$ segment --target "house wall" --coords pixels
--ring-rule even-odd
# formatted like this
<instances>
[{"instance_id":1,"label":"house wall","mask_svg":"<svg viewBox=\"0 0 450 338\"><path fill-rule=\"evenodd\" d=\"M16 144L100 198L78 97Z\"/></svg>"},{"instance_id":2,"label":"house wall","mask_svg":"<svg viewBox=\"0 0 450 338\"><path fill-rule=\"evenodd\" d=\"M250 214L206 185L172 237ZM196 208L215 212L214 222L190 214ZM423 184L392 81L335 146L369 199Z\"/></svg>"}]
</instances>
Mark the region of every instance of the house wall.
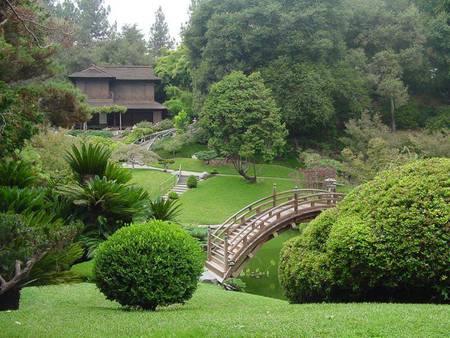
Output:
<instances>
[{"instance_id":1,"label":"house wall","mask_svg":"<svg viewBox=\"0 0 450 338\"><path fill-rule=\"evenodd\" d=\"M146 102L154 102L154 84L150 82L140 81L115 81L113 85L114 99L117 102L135 102L139 103Z\"/></svg>"},{"instance_id":2,"label":"house wall","mask_svg":"<svg viewBox=\"0 0 450 338\"><path fill-rule=\"evenodd\" d=\"M80 89L84 93L88 96L89 99L106 99L111 98L110 91L110 85L109 80L105 79L80 79L76 80L76 84Z\"/></svg>"}]
</instances>

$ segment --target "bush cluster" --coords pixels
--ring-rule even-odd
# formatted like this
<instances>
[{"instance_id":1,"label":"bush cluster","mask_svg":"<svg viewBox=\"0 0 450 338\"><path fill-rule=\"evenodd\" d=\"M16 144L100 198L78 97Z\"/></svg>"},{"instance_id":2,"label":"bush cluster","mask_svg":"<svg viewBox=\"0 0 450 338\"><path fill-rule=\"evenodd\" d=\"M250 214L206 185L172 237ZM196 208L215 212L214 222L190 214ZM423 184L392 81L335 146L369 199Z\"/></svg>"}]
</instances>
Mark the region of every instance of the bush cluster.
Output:
<instances>
[{"instance_id":1,"label":"bush cluster","mask_svg":"<svg viewBox=\"0 0 450 338\"><path fill-rule=\"evenodd\" d=\"M203 268L203 256L197 241L178 225L171 223L159 221L153 221L146 224L134 225L120 229L98 248L95 258L95 277L97 285L107 298L119 302L122 306L138 307L148 310L155 310L157 306L184 302L191 298L197 286L198 280Z\"/></svg>"},{"instance_id":2,"label":"bush cluster","mask_svg":"<svg viewBox=\"0 0 450 338\"><path fill-rule=\"evenodd\" d=\"M335 301L385 300L402 301L446 301L450 292L450 204L449 187L450 159L431 159L410 163L396 170L383 172L374 179L351 192L337 208L324 212L305 229L302 235L288 242L282 250L279 277L287 297L293 302L304 302L330 300Z\"/></svg>"}]
</instances>

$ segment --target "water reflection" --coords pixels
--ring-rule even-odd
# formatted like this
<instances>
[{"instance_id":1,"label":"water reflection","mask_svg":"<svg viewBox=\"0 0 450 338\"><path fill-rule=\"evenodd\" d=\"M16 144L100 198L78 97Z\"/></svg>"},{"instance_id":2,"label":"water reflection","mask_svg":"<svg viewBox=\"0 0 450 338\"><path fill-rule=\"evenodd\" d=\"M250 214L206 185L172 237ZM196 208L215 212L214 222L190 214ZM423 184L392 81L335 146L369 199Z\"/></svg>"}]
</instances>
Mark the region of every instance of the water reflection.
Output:
<instances>
[{"instance_id":1,"label":"water reflection","mask_svg":"<svg viewBox=\"0 0 450 338\"><path fill-rule=\"evenodd\" d=\"M240 278L247 284L246 292L273 298L285 299L282 289L279 283L278 276L279 255L284 242L293 237L298 236L299 232L295 230L291 230L285 232L263 245L253 258L248 262L240 276Z\"/></svg>"}]
</instances>

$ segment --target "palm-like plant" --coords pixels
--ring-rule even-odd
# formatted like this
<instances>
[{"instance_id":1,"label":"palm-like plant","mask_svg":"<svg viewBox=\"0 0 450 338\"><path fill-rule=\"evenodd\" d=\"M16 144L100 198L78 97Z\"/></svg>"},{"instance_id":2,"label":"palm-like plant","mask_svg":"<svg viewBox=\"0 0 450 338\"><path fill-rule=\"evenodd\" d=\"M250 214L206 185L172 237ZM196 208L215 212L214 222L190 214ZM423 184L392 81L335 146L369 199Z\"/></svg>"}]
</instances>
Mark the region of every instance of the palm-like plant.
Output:
<instances>
[{"instance_id":1,"label":"palm-like plant","mask_svg":"<svg viewBox=\"0 0 450 338\"><path fill-rule=\"evenodd\" d=\"M148 193L142 189L131 185L125 185L109 180L105 177L101 178L97 176L83 185L71 185L58 188L59 192L68 200L72 203L76 210L78 217L84 221L86 225L86 231L98 230L98 233L105 238L124 224L130 223L136 218L144 214L148 208Z\"/></svg>"},{"instance_id":2,"label":"palm-like plant","mask_svg":"<svg viewBox=\"0 0 450 338\"><path fill-rule=\"evenodd\" d=\"M46 208L45 194L46 194L45 190L41 188L32 188L22 189L15 187L0 187L0 212L6 212L21 213L31 211L37 211L42 210Z\"/></svg>"},{"instance_id":3,"label":"palm-like plant","mask_svg":"<svg viewBox=\"0 0 450 338\"><path fill-rule=\"evenodd\" d=\"M8 160L4 160L0 162L0 186L5 186L23 188L28 187L34 184L36 180L36 176L34 173L32 166L28 163L21 161Z\"/></svg>"},{"instance_id":4,"label":"palm-like plant","mask_svg":"<svg viewBox=\"0 0 450 338\"><path fill-rule=\"evenodd\" d=\"M181 206L178 200L175 200L158 198L154 201L150 201L150 209L151 215L154 219L166 221L175 221L180 212L180 208Z\"/></svg>"},{"instance_id":5,"label":"palm-like plant","mask_svg":"<svg viewBox=\"0 0 450 338\"><path fill-rule=\"evenodd\" d=\"M101 178L105 177L109 180L114 180L119 183L125 184L131 180L132 176L129 171L122 168L118 165L110 161L111 153L109 149L99 144L96 145L92 144L82 144L80 148L79 148L74 145L71 152L67 153L66 160L72 170L75 177L80 184L84 184L91 180L97 176Z\"/></svg>"},{"instance_id":6,"label":"palm-like plant","mask_svg":"<svg viewBox=\"0 0 450 338\"><path fill-rule=\"evenodd\" d=\"M107 148L99 144L96 145L92 144L82 144L80 148L79 148L74 145L72 147L72 151L67 153L66 159L78 182L82 184L87 182L96 176L103 177L107 167L111 153Z\"/></svg>"}]
</instances>

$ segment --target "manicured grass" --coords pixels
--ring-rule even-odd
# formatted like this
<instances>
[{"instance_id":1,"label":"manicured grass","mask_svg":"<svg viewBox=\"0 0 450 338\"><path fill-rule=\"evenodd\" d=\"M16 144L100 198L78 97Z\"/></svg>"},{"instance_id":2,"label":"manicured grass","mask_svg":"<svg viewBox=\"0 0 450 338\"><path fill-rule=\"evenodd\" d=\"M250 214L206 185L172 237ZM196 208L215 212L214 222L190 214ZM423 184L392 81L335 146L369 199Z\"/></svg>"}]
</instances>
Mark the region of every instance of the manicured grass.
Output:
<instances>
[{"instance_id":1,"label":"manicured grass","mask_svg":"<svg viewBox=\"0 0 450 338\"><path fill-rule=\"evenodd\" d=\"M185 144L179 151L175 152L175 154L165 151L161 150L156 150L156 153L162 157L165 158L179 157L180 158L190 158L196 153L202 151L208 150L208 147L205 145L194 143L196 144Z\"/></svg>"},{"instance_id":2,"label":"manicured grass","mask_svg":"<svg viewBox=\"0 0 450 338\"><path fill-rule=\"evenodd\" d=\"M175 163L172 164L168 167L171 169L178 170L181 165L182 170L190 171L203 172L211 172L215 170L220 174L234 175L238 175L232 164L228 164L220 165L215 166L206 164L204 161L197 160L190 158L174 158ZM298 173L295 169L279 165L273 164L256 164L257 172L257 176L266 177L289 178L294 177ZM155 164L156 167L160 165ZM250 172L251 175L254 172Z\"/></svg>"},{"instance_id":3,"label":"manicured grass","mask_svg":"<svg viewBox=\"0 0 450 338\"><path fill-rule=\"evenodd\" d=\"M450 305L382 304L321 304L291 305L284 301L247 294L224 291L213 285L200 285L193 298L184 305L179 305L158 309L155 313L139 311L123 311L118 304L106 300L93 284L75 284L34 288L23 289L21 310L9 312L0 312L0 336L12 338L17 337L207 337L447 337L450 330Z\"/></svg>"},{"instance_id":4,"label":"manicured grass","mask_svg":"<svg viewBox=\"0 0 450 338\"><path fill-rule=\"evenodd\" d=\"M152 198L155 198L166 193L173 185L175 183L175 179L173 175L167 173L156 171L150 170L132 169L133 177L132 182L142 187L148 191ZM173 183L170 182L171 178L173 178ZM163 184L163 186L160 185Z\"/></svg>"},{"instance_id":5,"label":"manicured grass","mask_svg":"<svg viewBox=\"0 0 450 338\"><path fill-rule=\"evenodd\" d=\"M276 182L278 191L282 191L292 189L296 184L290 180L272 179L259 179L257 184L250 184L240 177L232 177L218 176L199 183L198 188L189 190L180 197L182 210L178 220L183 224L218 224L222 222L231 215L247 205L272 193L273 185Z\"/></svg>"}]
</instances>

